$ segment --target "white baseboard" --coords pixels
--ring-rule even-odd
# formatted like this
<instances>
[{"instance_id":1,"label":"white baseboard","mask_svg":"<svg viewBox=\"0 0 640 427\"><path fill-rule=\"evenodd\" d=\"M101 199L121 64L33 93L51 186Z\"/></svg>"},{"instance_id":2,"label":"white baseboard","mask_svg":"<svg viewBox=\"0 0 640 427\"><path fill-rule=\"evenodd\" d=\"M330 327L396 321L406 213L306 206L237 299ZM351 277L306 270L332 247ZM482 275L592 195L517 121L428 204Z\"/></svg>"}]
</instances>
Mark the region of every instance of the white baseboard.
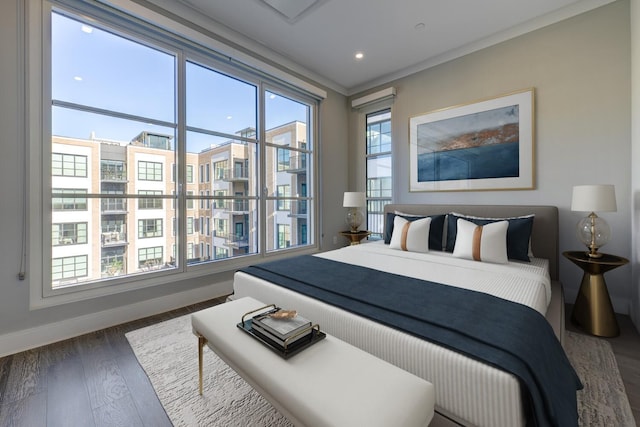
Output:
<instances>
[{"instance_id":1,"label":"white baseboard","mask_svg":"<svg viewBox=\"0 0 640 427\"><path fill-rule=\"evenodd\" d=\"M36 327L0 335L0 357L2 357L74 337L91 332L182 307L228 294L232 292L232 281L224 281L178 293L143 301L136 303L43 325Z\"/></svg>"}]
</instances>

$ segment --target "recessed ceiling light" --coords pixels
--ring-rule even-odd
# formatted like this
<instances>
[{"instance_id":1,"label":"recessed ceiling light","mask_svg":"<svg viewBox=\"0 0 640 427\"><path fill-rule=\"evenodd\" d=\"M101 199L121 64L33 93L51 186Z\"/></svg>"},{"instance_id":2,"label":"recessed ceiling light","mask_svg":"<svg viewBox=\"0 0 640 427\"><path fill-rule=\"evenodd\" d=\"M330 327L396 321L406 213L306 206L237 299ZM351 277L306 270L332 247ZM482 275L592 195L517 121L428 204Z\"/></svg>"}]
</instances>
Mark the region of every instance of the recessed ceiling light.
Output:
<instances>
[{"instance_id":1,"label":"recessed ceiling light","mask_svg":"<svg viewBox=\"0 0 640 427\"><path fill-rule=\"evenodd\" d=\"M227 118L227 120L229 120L233 118L231 115L229 115L225 118Z\"/></svg>"},{"instance_id":2,"label":"recessed ceiling light","mask_svg":"<svg viewBox=\"0 0 640 427\"><path fill-rule=\"evenodd\" d=\"M355 59L358 60L362 60L364 57L364 53L362 52L356 52L355 55Z\"/></svg>"},{"instance_id":3,"label":"recessed ceiling light","mask_svg":"<svg viewBox=\"0 0 640 427\"><path fill-rule=\"evenodd\" d=\"M275 99L276 97L276 95L274 94L272 94L268 97L271 99Z\"/></svg>"},{"instance_id":4,"label":"recessed ceiling light","mask_svg":"<svg viewBox=\"0 0 640 427\"><path fill-rule=\"evenodd\" d=\"M86 33L89 34L91 34L93 32L93 28L87 25L83 24L81 27L81 30Z\"/></svg>"},{"instance_id":5,"label":"recessed ceiling light","mask_svg":"<svg viewBox=\"0 0 640 427\"><path fill-rule=\"evenodd\" d=\"M76 81L81 81L83 80L82 77L78 76L74 76L73 80L74 79Z\"/></svg>"}]
</instances>

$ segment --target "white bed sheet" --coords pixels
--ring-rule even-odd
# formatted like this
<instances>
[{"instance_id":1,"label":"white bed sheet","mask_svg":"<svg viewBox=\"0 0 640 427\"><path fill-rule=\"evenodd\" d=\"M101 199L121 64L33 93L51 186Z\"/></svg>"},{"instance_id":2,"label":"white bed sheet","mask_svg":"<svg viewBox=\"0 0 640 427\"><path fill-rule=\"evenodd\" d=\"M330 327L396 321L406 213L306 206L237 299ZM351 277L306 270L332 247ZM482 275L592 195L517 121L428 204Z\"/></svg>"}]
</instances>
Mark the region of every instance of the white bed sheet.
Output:
<instances>
[{"instance_id":1,"label":"white bed sheet","mask_svg":"<svg viewBox=\"0 0 640 427\"><path fill-rule=\"evenodd\" d=\"M431 382L436 388L436 411L465 425L517 427L525 425L518 381L513 375L436 345L326 304L242 272L237 272L234 279L234 294L237 298L251 296L266 303L273 303L286 308L293 308L319 324L322 330ZM511 300L527 304L544 314L550 296L548 271L545 260L534 260L531 264L513 263L498 265L457 259L443 253L417 254L391 250L383 244L369 243L357 246L352 246L315 255L325 258L347 262L399 274L487 292ZM495 286L499 281L505 286Z\"/></svg>"},{"instance_id":2,"label":"white bed sheet","mask_svg":"<svg viewBox=\"0 0 640 427\"><path fill-rule=\"evenodd\" d=\"M520 262L510 262L506 264L498 264L472 261L458 258L447 252L433 251L426 253L417 253L391 249L381 241L351 246L314 255L315 256L370 268L382 271L435 282L486 293L531 307L545 316L551 297L551 283L547 259L532 258L530 263Z\"/></svg>"}]
</instances>

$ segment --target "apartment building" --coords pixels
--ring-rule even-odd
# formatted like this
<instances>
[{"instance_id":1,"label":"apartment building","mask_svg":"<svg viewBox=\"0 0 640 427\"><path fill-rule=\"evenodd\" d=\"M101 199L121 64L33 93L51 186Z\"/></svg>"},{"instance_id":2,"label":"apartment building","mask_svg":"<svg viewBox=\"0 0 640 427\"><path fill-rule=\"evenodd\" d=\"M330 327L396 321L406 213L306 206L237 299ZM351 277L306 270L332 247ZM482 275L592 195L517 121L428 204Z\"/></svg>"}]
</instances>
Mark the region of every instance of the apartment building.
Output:
<instances>
[{"instance_id":1,"label":"apartment building","mask_svg":"<svg viewBox=\"0 0 640 427\"><path fill-rule=\"evenodd\" d=\"M257 157L254 145L239 140L228 140L195 153L187 153L185 176L185 217L183 223L176 215L177 209L175 142L173 136L144 131L127 142L104 140L92 135L86 139L53 136L52 147L52 284L54 288L156 270L176 268L180 256L178 252L179 233L186 233L186 264L195 264L256 253L258 249ZM292 199L307 196L307 155L294 149L306 149L306 124L295 121L266 131L266 139L271 145L265 161L267 181L266 186L277 199L266 202L267 217L266 248L272 250L307 244L309 232L307 228L307 201ZM255 129L249 128L237 132L240 137L255 137Z\"/></svg>"}]
</instances>

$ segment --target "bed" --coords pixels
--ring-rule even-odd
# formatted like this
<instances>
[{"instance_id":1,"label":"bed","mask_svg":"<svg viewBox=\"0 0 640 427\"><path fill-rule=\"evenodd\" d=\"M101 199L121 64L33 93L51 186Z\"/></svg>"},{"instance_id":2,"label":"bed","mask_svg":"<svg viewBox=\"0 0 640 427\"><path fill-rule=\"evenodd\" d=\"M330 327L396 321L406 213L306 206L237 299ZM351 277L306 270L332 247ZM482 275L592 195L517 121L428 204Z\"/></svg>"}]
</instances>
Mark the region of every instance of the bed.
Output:
<instances>
[{"instance_id":1,"label":"bed","mask_svg":"<svg viewBox=\"0 0 640 427\"><path fill-rule=\"evenodd\" d=\"M514 375L449 349L283 287L242 271L236 273L234 279L234 297L251 296L259 300L298 310L321 325L323 330L378 357L430 381L436 388L436 416L432 425L522 426L527 424L520 383ZM430 251L426 254L391 250L384 242L376 242L320 253L317 257L405 276L458 287L456 281L469 282L469 271L474 279L463 286L531 307L547 319L559 341L563 342L564 320L562 288L558 280L558 208L547 206L430 205L386 205L385 210L386 222L384 227L389 227L396 213L402 213L404 218L443 215L457 212L475 218L512 218L534 215L527 255L533 255L529 263L513 261L501 265L456 258L447 252ZM448 237L446 231L441 244L446 247Z\"/></svg>"}]
</instances>

